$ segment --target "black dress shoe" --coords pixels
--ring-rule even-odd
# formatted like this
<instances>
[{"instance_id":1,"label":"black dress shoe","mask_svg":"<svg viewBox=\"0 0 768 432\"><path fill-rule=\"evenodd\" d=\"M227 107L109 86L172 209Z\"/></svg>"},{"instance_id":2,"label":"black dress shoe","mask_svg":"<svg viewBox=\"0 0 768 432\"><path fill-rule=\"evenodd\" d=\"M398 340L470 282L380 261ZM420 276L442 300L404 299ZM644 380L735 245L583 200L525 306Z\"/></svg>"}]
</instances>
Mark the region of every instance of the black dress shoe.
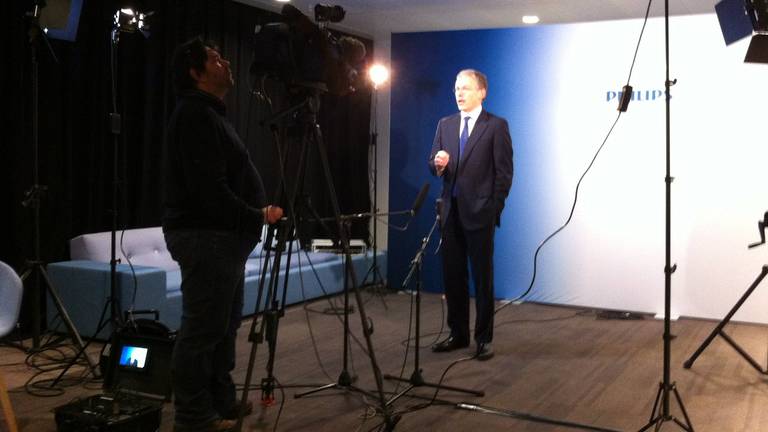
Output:
<instances>
[{"instance_id":1,"label":"black dress shoe","mask_svg":"<svg viewBox=\"0 0 768 432\"><path fill-rule=\"evenodd\" d=\"M488 360L494 356L494 352L491 343L478 343L477 346L476 356L477 360L482 361Z\"/></svg>"},{"instance_id":2,"label":"black dress shoe","mask_svg":"<svg viewBox=\"0 0 768 432\"><path fill-rule=\"evenodd\" d=\"M437 353L440 352L449 352L458 349L464 348L469 345L468 341L459 339L453 336L449 336L449 337L442 341L432 346L432 351Z\"/></svg>"}]
</instances>

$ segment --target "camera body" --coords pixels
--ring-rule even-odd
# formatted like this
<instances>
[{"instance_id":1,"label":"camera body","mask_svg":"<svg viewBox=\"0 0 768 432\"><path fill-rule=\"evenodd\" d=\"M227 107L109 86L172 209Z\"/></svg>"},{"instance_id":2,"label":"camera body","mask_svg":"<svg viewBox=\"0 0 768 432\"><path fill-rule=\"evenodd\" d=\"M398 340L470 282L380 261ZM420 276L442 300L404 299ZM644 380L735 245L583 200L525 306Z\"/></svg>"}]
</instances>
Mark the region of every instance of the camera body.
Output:
<instances>
[{"instance_id":1,"label":"camera body","mask_svg":"<svg viewBox=\"0 0 768 432\"><path fill-rule=\"evenodd\" d=\"M316 89L319 88L332 94L341 96L354 91L358 85L358 73L354 66L365 58L365 46L358 40L348 36L337 38L323 25L327 22L338 22L346 15L342 7L338 6L316 5L315 10L315 18L321 25L316 24L294 7L286 4L282 10L283 22L267 24L256 28L254 39L254 55L250 70L252 77L259 79L265 76L269 76L285 83L290 87L308 86Z\"/></svg>"}]
</instances>

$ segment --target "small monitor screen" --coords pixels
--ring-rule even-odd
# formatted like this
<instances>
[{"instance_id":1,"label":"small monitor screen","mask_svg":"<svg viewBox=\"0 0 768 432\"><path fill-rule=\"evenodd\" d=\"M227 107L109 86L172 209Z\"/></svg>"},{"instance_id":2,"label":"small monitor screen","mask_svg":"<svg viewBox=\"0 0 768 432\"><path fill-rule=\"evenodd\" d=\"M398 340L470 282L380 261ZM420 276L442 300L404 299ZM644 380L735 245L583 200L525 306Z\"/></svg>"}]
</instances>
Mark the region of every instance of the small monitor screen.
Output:
<instances>
[{"instance_id":1,"label":"small monitor screen","mask_svg":"<svg viewBox=\"0 0 768 432\"><path fill-rule=\"evenodd\" d=\"M148 348L144 347L126 345L122 347L119 363L121 367L141 370L145 368L148 355Z\"/></svg>"}]
</instances>

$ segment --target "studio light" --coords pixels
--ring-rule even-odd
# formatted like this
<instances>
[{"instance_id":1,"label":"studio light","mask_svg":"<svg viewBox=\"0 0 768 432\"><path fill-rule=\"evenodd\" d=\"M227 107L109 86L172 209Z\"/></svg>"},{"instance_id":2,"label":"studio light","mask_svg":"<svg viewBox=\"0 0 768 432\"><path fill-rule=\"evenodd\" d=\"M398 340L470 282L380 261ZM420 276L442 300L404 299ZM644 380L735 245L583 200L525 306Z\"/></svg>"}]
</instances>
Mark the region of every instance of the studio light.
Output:
<instances>
[{"instance_id":1,"label":"studio light","mask_svg":"<svg viewBox=\"0 0 768 432\"><path fill-rule=\"evenodd\" d=\"M382 84L386 82L389 78L389 71L387 67L380 64L374 64L369 68L368 72L369 78L374 85L374 88L378 88Z\"/></svg>"},{"instance_id":2,"label":"studio light","mask_svg":"<svg viewBox=\"0 0 768 432\"><path fill-rule=\"evenodd\" d=\"M146 13L142 13L129 8L124 8L117 11L114 16L114 29L121 32L132 33L139 31L146 37L148 37L149 26L146 21L147 18L153 14L153 12Z\"/></svg>"},{"instance_id":3,"label":"studio light","mask_svg":"<svg viewBox=\"0 0 768 432\"><path fill-rule=\"evenodd\" d=\"M745 62L760 63L768 63L768 0L723 0L716 4L715 8L726 45L729 45L748 36L753 36L745 57Z\"/></svg>"}]
</instances>

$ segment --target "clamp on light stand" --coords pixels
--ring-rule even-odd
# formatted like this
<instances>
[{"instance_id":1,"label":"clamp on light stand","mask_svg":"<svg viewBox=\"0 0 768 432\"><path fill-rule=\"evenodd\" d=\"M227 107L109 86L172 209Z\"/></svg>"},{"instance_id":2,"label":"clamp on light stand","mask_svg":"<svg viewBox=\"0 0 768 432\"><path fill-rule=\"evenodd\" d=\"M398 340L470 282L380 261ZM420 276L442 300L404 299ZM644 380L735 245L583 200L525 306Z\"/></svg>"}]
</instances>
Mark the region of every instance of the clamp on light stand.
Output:
<instances>
[{"instance_id":1,"label":"clamp on light stand","mask_svg":"<svg viewBox=\"0 0 768 432\"><path fill-rule=\"evenodd\" d=\"M766 243L765 236L765 230L768 225L768 211L765 211L764 217L762 221L758 221L758 228L760 235L761 241L753 243L748 245L748 248L753 248Z\"/></svg>"}]
</instances>

